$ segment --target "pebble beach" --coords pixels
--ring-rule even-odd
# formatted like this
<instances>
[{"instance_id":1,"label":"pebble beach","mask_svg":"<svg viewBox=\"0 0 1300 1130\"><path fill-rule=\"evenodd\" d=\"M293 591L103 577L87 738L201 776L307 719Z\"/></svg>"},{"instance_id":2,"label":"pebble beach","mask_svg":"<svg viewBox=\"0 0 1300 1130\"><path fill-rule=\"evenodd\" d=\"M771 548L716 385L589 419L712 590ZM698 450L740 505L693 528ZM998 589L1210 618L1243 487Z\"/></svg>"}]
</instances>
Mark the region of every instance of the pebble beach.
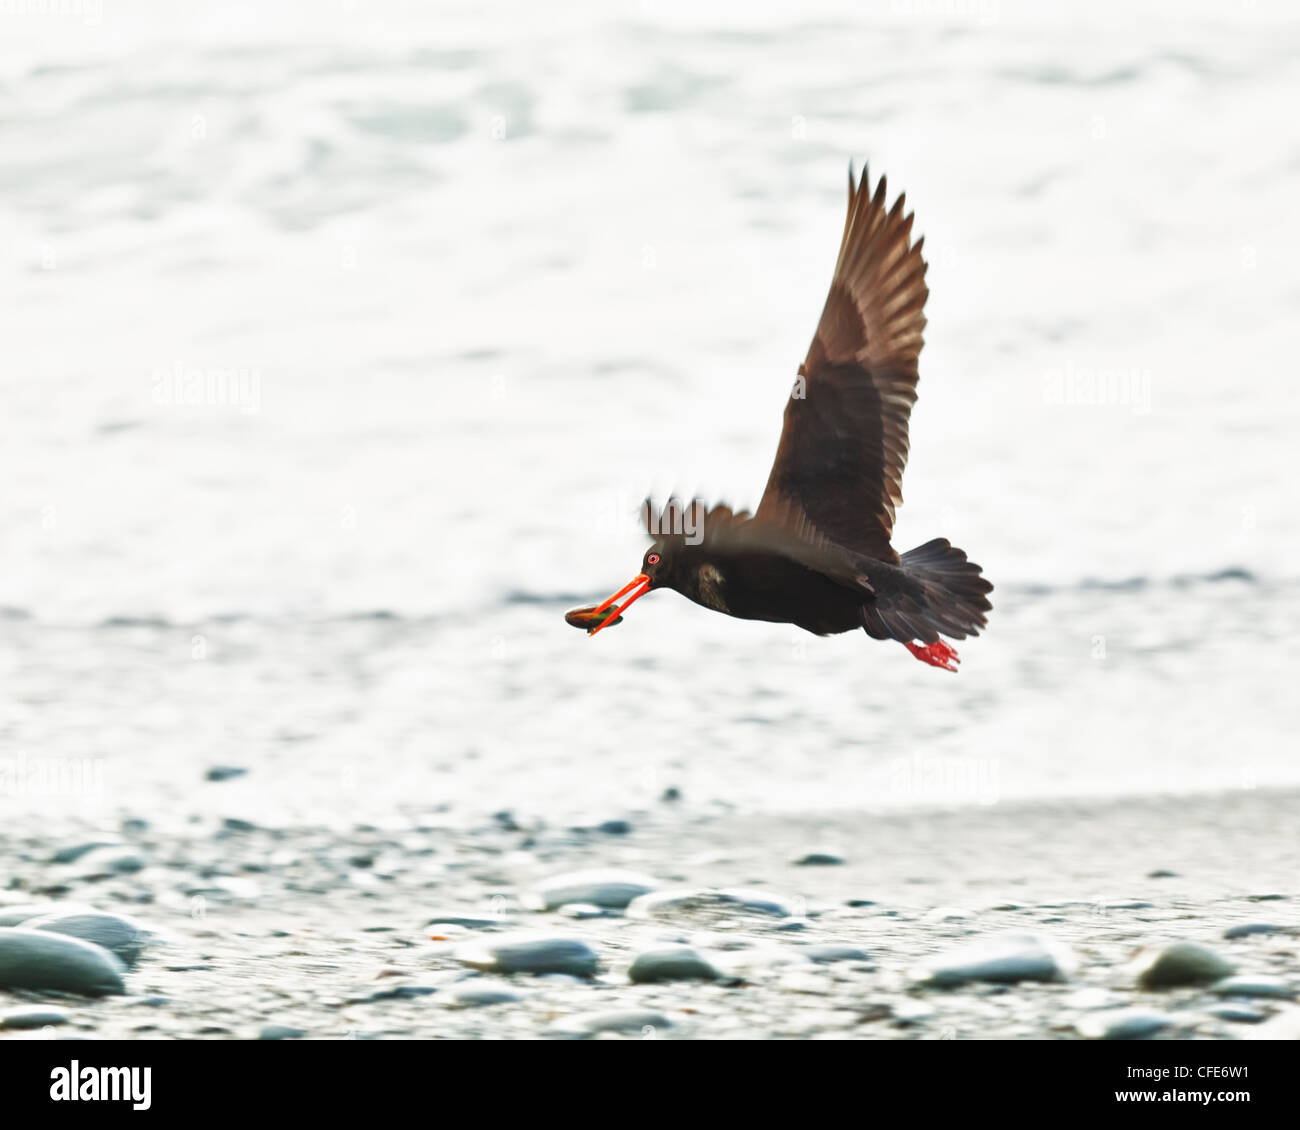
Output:
<instances>
[{"instance_id":1,"label":"pebble beach","mask_svg":"<svg viewBox=\"0 0 1300 1130\"><path fill-rule=\"evenodd\" d=\"M553 826L517 811L464 820L450 811L349 829L262 826L236 818L195 821L187 834L156 835L145 818L125 816L115 836L98 829L53 845L39 827L6 826L0 840L9 875L0 906L0 1038L289 1039L1240 1039L1300 1037L1300 845L1277 832L1295 822L1296 792L1242 791L1227 795L1036 803L885 814L750 815L669 795L653 809L611 815L589 825Z\"/></svg>"}]
</instances>

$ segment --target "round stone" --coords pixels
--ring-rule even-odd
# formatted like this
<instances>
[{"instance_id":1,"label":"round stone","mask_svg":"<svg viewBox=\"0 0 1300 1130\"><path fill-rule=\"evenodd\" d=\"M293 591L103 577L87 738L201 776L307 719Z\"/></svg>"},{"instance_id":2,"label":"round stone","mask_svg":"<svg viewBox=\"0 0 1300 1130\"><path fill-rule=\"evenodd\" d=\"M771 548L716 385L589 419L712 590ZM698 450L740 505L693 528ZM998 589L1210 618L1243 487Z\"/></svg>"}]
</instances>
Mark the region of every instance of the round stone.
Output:
<instances>
[{"instance_id":1,"label":"round stone","mask_svg":"<svg viewBox=\"0 0 1300 1130\"><path fill-rule=\"evenodd\" d=\"M595 869L559 875L544 882L524 897L523 902L533 909L548 911L573 903L587 904L610 909L626 908L633 900L654 890L659 884L651 877L637 872L615 869Z\"/></svg>"},{"instance_id":2,"label":"round stone","mask_svg":"<svg viewBox=\"0 0 1300 1130\"><path fill-rule=\"evenodd\" d=\"M1009 933L982 939L938 954L924 960L911 971L912 979L927 986L946 987L977 981L1006 983L1025 980L1044 981L1063 981L1073 972L1076 962L1069 948L1053 938L1035 934Z\"/></svg>"},{"instance_id":3,"label":"round stone","mask_svg":"<svg viewBox=\"0 0 1300 1130\"><path fill-rule=\"evenodd\" d=\"M467 915L454 912L436 914L426 922L426 928L446 926L451 926L459 928L485 930L497 928L511 924L511 920L503 918Z\"/></svg>"},{"instance_id":4,"label":"round stone","mask_svg":"<svg viewBox=\"0 0 1300 1130\"><path fill-rule=\"evenodd\" d=\"M304 1030L293 1027L281 1025L267 1025L262 1028L257 1039L271 1041L303 1038L306 1034Z\"/></svg>"},{"instance_id":5,"label":"round stone","mask_svg":"<svg viewBox=\"0 0 1300 1130\"><path fill-rule=\"evenodd\" d=\"M676 888L643 895L633 900L627 907L627 917L635 919L650 919L684 917L699 915L716 917L743 914L765 917L801 917L800 910L794 903L767 892L748 888L737 888L722 890L703 888Z\"/></svg>"},{"instance_id":6,"label":"round stone","mask_svg":"<svg viewBox=\"0 0 1300 1130\"><path fill-rule=\"evenodd\" d=\"M1238 1023L1259 1023L1265 1020L1267 1014L1257 1009L1237 1004L1225 1004L1212 1007L1206 1010L1207 1014L1217 1019Z\"/></svg>"},{"instance_id":7,"label":"round stone","mask_svg":"<svg viewBox=\"0 0 1300 1130\"><path fill-rule=\"evenodd\" d=\"M0 929L0 988L19 988L60 990L94 996L126 992L123 978L124 966L113 954L97 945L60 934L15 927Z\"/></svg>"},{"instance_id":8,"label":"round stone","mask_svg":"<svg viewBox=\"0 0 1300 1130\"><path fill-rule=\"evenodd\" d=\"M834 852L822 850L813 850L793 860L796 866L832 866L843 865L845 861L844 857Z\"/></svg>"},{"instance_id":9,"label":"round stone","mask_svg":"<svg viewBox=\"0 0 1300 1130\"><path fill-rule=\"evenodd\" d=\"M98 945L112 953L128 968L133 967L146 946L149 937L148 930L127 917L101 912L90 911L79 913L56 913L26 921L23 925L24 929L40 930L77 938Z\"/></svg>"},{"instance_id":10,"label":"round stone","mask_svg":"<svg viewBox=\"0 0 1300 1130\"><path fill-rule=\"evenodd\" d=\"M1166 1013L1140 1008L1126 1008L1100 1011L1087 1014L1076 1023L1077 1030L1083 1035L1091 1039L1112 1040L1132 1040L1149 1038L1172 1024L1174 1019Z\"/></svg>"},{"instance_id":11,"label":"round stone","mask_svg":"<svg viewBox=\"0 0 1300 1130\"><path fill-rule=\"evenodd\" d=\"M460 945L455 952L457 959L468 966L485 971L503 974L519 973L536 974L560 973L580 977L592 977L600 967L599 955L584 941L571 937L520 934L473 940Z\"/></svg>"},{"instance_id":12,"label":"round stone","mask_svg":"<svg viewBox=\"0 0 1300 1130\"><path fill-rule=\"evenodd\" d=\"M683 945L672 945L644 951L636 955L628 973L629 979L635 983L646 983L685 980L715 981L721 976L720 972L694 949Z\"/></svg>"},{"instance_id":13,"label":"round stone","mask_svg":"<svg viewBox=\"0 0 1300 1130\"><path fill-rule=\"evenodd\" d=\"M861 948L849 945L828 943L808 946L797 951L810 961L820 964L828 964L842 962L865 962L869 960L869 954Z\"/></svg>"},{"instance_id":14,"label":"round stone","mask_svg":"<svg viewBox=\"0 0 1300 1130\"><path fill-rule=\"evenodd\" d=\"M69 1022L70 1014L65 1010L57 1007L45 1005L36 1005L10 1009L0 1014L0 1029L37 1029L61 1025Z\"/></svg>"},{"instance_id":15,"label":"round stone","mask_svg":"<svg viewBox=\"0 0 1300 1130\"><path fill-rule=\"evenodd\" d=\"M1292 1000L1297 997L1297 987L1279 978L1260 976L1248 976L1241 975L1228 977L1211 985L1211 991L1219 995Z\"/></svg>"},{"instance_id":16,"label":"round stone","mask_svg":"<svg viewBox=\"0 0 1300 1130\"><path fill-rule=\"evenodd\" d=\"M1161 947L1153 947L1140 954L1134 965L1137 982L1144 989L1155 989L1187 985L1212 983L1230 976L1235 972L1235 966L1207 947L1191 942L1177 942Z\"/></svg>"},{"instance_id":17,"label":"round stone","mask_svg":"<svg viewBox=\"0 0 1300 1130\"><path fill-rule=\"evenodd\" d=\"M1289 932L1289 928L1284 926L1269 922L1248 922L1237 924L1228 928L1224 932L1224 938L1230 940L1257 935L1269 935Z\"/></svg>"}]
</instances>

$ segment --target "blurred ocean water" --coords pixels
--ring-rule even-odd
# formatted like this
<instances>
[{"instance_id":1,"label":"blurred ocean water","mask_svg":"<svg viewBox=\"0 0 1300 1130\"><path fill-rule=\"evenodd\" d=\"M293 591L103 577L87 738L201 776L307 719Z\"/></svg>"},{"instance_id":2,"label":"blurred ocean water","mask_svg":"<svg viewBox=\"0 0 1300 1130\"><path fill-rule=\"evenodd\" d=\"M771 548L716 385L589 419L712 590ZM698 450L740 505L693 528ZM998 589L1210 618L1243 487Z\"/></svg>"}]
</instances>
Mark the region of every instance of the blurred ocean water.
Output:
<instances>
[{"instance_id":1,"label":"blurred ocean water","mask_svg":"<svg viewBox=\"0 0 1300 1130\"><path fill-rule=\"evenodd\" d=\"M1009 796L1263 787L1300 781L1292 669L1300 654L1300 522L1291 463L1300 410L1290 382L1297 349L1300 18L1285 4L1077 4L1071 17L1015 2L565 5L30 3L0 4L0 300L4 327L0 591L0 811L147 808L175 815L234 802L280 819L376 819L405 806L604 812L652 802L670 784L692 799L789 808L993 803ZM820 312L839 236L850 157L906 190L931 260L929 325L897 542L902 549L942 533L967 549L997 585L989 634L965 645L955 680L861 634L822 640L783 627L730 621L658 593L592 642L563 624L564 608L604 596L633 575L642 549L635 509L648 491L755 504L775 447L785 394ZM72 801L40 777L84 760L103 767L104 792ZM256 770L217 794L199 783L214 762Z\"/></svg>"}]
</instances>

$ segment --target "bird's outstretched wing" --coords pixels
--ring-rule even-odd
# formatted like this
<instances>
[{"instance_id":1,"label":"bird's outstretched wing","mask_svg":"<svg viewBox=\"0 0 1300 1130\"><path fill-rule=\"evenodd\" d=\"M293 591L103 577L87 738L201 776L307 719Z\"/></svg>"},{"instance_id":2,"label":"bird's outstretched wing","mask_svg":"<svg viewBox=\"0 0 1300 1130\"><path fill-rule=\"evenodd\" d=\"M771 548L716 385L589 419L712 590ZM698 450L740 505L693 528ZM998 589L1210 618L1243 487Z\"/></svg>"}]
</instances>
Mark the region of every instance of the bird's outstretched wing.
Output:
<instances>
[{"instance_id":1,"label":"bird's outstretched wing","mask_svg":"<svg viewBox=\"0 0 1300 1130\"><path fill-rule=\"evenodd\" d=\"M866 169L856 187L850 168L848 212L840 252L821 319L786 408L782 437L756 517L771 521L798 511L830 541L890 563L899 561L890 541L908 450L908 421L916 395L919 353L923 344L926 264L922 256L923 239L911 245L912 214L904 215L904 195L886 209L886 179L881 176L873 196Z\"/></svg>"}]
</instances>

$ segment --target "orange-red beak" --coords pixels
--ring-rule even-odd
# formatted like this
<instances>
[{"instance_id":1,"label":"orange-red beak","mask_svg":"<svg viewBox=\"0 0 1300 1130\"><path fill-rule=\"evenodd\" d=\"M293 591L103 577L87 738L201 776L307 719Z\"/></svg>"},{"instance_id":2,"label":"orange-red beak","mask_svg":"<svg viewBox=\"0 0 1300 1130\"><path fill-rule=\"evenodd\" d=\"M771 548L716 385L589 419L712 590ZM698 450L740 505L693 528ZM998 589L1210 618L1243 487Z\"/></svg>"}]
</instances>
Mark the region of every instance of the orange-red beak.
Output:
<instances>
[{"instance_id":1,"label":"orange-red beak","mask_svg":"<svg viewBox=\"0 0 1300 1130\"><path fill-rule=\"evenodd\" d=\"M644 574L638 574L634 579L595 608L591 614L594 618L612 606L615 602L626 595L626 600L618 606L599 624L588 631L589 636L593 636L624 613L631 604L651 589L651 578Z\"/></svg>"}]
</instances>

